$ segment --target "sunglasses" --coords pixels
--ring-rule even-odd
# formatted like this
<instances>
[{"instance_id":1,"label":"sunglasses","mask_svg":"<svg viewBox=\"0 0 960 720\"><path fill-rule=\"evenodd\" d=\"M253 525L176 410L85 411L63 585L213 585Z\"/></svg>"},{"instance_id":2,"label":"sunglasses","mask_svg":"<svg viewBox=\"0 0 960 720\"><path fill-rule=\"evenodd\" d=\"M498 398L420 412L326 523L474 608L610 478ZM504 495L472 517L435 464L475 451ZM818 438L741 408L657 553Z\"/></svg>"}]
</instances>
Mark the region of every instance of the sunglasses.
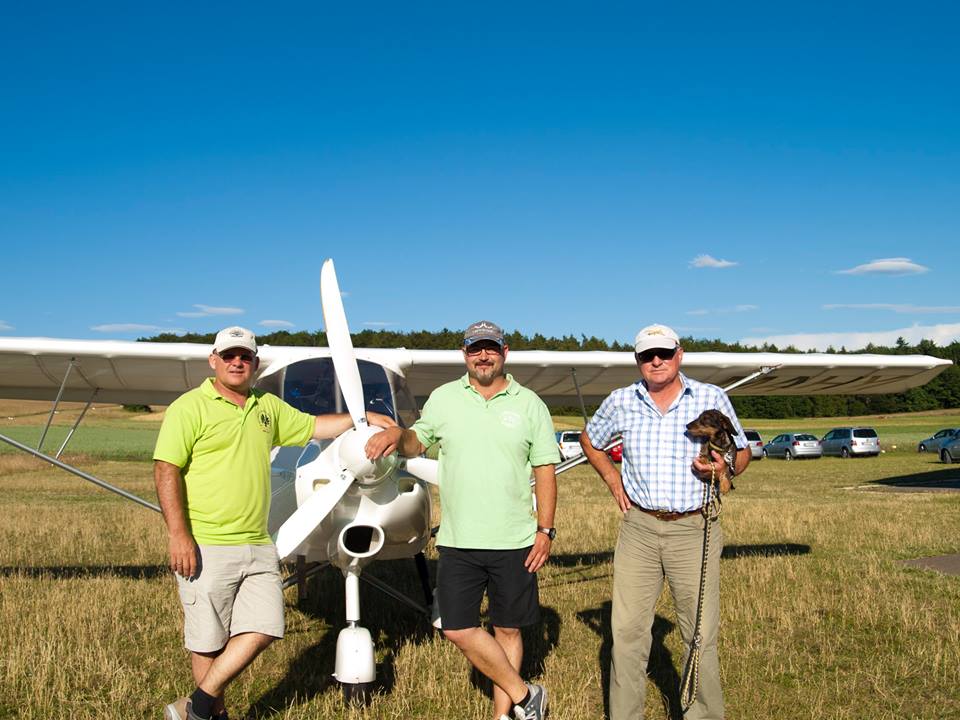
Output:
<instances>
[{"instance_id":1,"label":"sunglasses","mask_svg":"<svg viewBox=\"0 0 960 720\"><path fill-rule=\"evenodd\" d=\"M231 362L238 357L241 362L247 363L251 363L255 360L252 354L245 352L224 351L218 354L221 359L226 362Z\"/></svg>"},{"instance_id":2,"label":"sunglasses","mask_svg":"<svg viewBox=\"0 0 960 720\"><path fill-rule=\"evenodd\" d=\"M641 352L638 356L641 363L647 363L652 362L655 357L665 361L672 360L675 356L678 348L667 349L663 348L655 348Z\"/></svg>"},{"instance_id":3,"label":"sunglasses","mask_svg":"<svg viewBox=\"0 0 960 720\"><path fill-rule=\"evenodd\" d=\"M487 354L494 355L502 355L502 348L497 345L483 345L479 346L475 344L463 349L467 356L474 357L480 355L484 350Z\"/></svg>"}]
</instances>

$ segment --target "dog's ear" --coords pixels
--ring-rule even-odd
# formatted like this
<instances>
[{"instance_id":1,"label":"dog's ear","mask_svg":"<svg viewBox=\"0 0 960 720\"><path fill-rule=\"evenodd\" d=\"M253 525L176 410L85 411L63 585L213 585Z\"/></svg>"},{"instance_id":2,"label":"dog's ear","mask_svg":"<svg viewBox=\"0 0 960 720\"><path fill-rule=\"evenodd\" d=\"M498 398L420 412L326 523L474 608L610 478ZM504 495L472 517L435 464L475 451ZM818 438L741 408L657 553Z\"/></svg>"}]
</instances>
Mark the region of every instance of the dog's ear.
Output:
<instances>
[{"instance_id":1,"label":"dog's ear","mask_svg":"<svg viewBox=\"0 0 960 720\"><path fill-rule=\"evenodd\" d=\"M720 417L722 418L722 428L730 434L731 438L737 434L736 430L731 421L724 413L720 413Z\"/></svg>"}]
</instances>

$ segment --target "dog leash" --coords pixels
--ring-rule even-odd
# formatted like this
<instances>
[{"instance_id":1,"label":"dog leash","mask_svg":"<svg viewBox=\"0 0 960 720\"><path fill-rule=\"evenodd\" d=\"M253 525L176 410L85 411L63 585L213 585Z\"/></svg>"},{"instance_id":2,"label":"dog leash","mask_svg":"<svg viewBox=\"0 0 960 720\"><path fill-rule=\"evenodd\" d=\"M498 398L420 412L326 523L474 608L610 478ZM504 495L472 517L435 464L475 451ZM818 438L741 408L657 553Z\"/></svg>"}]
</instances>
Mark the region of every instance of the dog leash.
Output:
<instances>
[{"instance_id":1,"label":"dog leash","mask_svg":"<svg viewBox=\"0 0 960 720\"><path fill-rule=\"evenodd\" d=\"M704 534L700 580L694 634L691 642L689 654L684 669L680 687L681 707L684 714L694 704L699 684L699 672L703 641L701 629L707 567L711 520L718 518L722 507L718 490L714 493L714 486L718 481L714 464L711 463L711 480L705 484L702 513L704 517ZM712 513L712 507L715 503L717 512Z\"/></svg>"}]
</instances>

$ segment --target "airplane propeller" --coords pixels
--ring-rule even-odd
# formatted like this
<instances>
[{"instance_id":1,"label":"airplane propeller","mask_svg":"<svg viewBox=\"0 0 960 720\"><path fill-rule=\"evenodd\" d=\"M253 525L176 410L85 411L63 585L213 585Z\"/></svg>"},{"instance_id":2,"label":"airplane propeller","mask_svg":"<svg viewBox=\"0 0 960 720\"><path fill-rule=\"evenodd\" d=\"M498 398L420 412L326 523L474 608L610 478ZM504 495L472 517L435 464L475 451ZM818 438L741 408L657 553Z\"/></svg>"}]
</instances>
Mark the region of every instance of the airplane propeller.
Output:
<instances>
[{"instance_id":1,"label":"airplane propeller","mask_svg":"<svg viewBox=\"0 0 960 720\"><path fill-rule=\"evenodd\" d=\"M354 351L333 261L327 258L321 269L321 297L326 333L338 383L354 426L339 436L314 460L298 468L298 475L327 480L324 484L315 486L314 491L283 524L278 531L276 541L279 557L284 558L295 555L355 482L375 486L398 469L399 460L396 453L372 462L365 456L365 446L368 439L381 429L369 426L366 416L362 382ZM437 461L421 458L412 458L406 461L407 471L423 480L437 484Z\"/></svg>"}]
</instances>

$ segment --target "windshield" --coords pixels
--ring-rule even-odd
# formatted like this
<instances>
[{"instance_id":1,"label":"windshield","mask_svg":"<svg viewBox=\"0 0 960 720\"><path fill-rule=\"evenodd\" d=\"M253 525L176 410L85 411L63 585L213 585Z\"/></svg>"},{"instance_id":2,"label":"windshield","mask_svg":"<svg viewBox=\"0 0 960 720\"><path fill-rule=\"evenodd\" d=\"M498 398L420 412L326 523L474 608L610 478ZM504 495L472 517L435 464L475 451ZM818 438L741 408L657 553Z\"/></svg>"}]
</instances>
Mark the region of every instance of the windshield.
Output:
<instances>
[{"instance_id":1,"label":"windshield","mask_svg":"<svg viewBox=\"0 0 960 720\"><path fill-rule=\"evenodd\" d=\"M283 399L295 408L312 415L346 412L347 408L337 385L333 363L330 358L314 358L293 363L285 369L283 392ZM358 360L366 409L396 418L390 385L383 366L363 360Z\"/></svg>"}]
</instances>

